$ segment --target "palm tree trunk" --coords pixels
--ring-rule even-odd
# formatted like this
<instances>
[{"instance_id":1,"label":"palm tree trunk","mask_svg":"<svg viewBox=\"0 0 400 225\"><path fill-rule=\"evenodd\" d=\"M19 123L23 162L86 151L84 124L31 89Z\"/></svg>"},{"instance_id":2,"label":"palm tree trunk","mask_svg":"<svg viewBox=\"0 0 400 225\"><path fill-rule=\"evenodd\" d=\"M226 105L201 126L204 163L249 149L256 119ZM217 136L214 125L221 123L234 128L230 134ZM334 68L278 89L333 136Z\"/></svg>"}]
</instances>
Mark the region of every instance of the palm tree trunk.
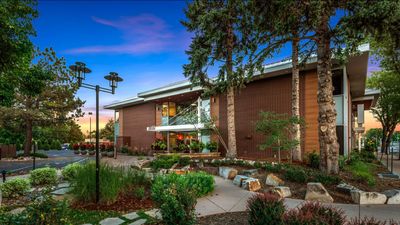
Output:
<instances>
[{"instance_id":1,"label":"palm tree trunk","mask_svg":"<svg viewBox=\"0 0 400 225\"><path fill-rule=\"evenodd\" d=\"M327 15L323 15L317 30L317 45L318 43L317 58L318 90L317 97L319 109L318 124L320 150L320 169L329 174L336 174L339 172L338 159L339 145L337 141L336 130L336 111L333 96L332 74L331 69L331 57L329 29L328 24L329 20Z\"/></svg>"},{"instance_id":2,"label":"palm tree trunk","mask_svg":"<svg viewBox=\"0 0 400 225\"><path fill-rule=\"evenodd\" d=\"M292 96L291 100L292 106L292 116L295 116L300 117L299 104L299 65L298 60L299 54L298 50L299 40L295 37L292 42ZM293 125L292 135L292 139L298 140L299 141L297 145L292 149L292 156L293 160L300 161L302 161L301 153L300 136L300 124L297 123Z\"/></svg>"}]
</instances>

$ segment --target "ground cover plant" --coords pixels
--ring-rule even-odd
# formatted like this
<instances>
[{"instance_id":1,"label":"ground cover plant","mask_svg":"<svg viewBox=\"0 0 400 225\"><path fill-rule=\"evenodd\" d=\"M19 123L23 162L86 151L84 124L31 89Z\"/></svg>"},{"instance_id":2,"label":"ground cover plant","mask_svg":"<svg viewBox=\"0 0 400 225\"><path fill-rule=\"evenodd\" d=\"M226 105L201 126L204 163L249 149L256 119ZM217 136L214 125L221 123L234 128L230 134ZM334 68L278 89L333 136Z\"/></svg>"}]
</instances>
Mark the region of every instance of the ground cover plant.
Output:
<instances>
[{"instance_id":1,"label":"ground cover plant","mask_svg":"<svg viewBox=\"0 0 400 225\"><path fill-rule=\"evenodd\" d=\"M9 180L8 180L4 183L0 185L1 193L4 198L14 198L25 195L31 187L30 184L29 180L24 178L17 178Z\"/></svg>"},{"instance_id":2,"label":"ground cover plant","mask_svg":"<svg viewBox=\"0 0 400 225\"><path fill-rule=\"evenodd\" d=\"M155 160L152 161L150 165L153 170L165 169L169 169L170 168L175 164L177 163L180 166L184 166L189 165L190 161L191 160L187 157L180 157L180 156L176 154L172 154L170 155L162 155L158 156Z\"/></svg>"},{"instance_id":3,"label":"ground cover plant","mask_svg":"<svg viewBox=\"0 0 400 225\"><path fill-rule=\"evenodd\" d=\"M56 169L47 167L43 168L36 169L30 172L30 181L33 186L44 186L42 185L48 186L55 185L57 182L58 181Z\"/></svg>"}]
</instances>

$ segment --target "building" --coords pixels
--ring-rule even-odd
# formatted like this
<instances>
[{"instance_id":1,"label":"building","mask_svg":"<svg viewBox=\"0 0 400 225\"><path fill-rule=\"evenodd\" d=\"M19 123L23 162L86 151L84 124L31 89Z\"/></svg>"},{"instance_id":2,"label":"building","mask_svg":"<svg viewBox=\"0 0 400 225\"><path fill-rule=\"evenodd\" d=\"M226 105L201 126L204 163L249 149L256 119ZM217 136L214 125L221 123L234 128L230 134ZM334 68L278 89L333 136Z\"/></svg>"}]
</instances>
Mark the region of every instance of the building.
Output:
<instances>
[{"instance_id":1,"label":"building","mask_svg":"<svg viewBox=\"0 0 400 225\"><path fill-rule=\"evenodd\" d=\"M115 110L116 130L116 142L119 146L127 145L134 149L146 151L157 138L165 141L170 150L179 148L179 143L187 144L195 139L200 140L205 143L215 141L220 143L218 150L224 155L223 142L227 143L227 126L226 95L219 95L208 97L202 97L202 87L193 87L189 81L183 81L140 93L136 97L118 102L105 106L105 108ZM256 76L235 96L235 117L238 158L269 159L276 157L276 152L272 150L259 150L259 145L265 137L255 132L255 123L259 118L259 111L273 111L279 113L291 113L291 61L285 61L264 66L265 72ZM363 105L365 110L369 109L374 102L375 96L365 95L365 88L367 73L369 50L369 46L365 45L360 48L360 54L351 57L345 65L340 65L335 59L332 65L334 92L337 113L336 126L341 155L348 155L352 148L357 146L355 126L358 105ZM316 58L312 56L300 71L300 108L301 116L307 124L301 131L301 146L303 155L319 150L318 129L318 113L317 94L318 82L316 69L317 65ZM208 132L210 127L210 119L220 132Z\"/></svg>"}]
</instances>

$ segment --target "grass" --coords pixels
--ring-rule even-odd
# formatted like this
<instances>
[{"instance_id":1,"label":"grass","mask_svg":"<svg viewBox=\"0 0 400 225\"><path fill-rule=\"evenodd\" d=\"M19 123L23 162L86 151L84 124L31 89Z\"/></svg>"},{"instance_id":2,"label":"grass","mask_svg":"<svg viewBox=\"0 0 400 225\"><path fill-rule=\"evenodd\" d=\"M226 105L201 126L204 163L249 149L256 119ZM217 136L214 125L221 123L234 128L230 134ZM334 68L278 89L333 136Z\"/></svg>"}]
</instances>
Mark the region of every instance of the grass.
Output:
<instances>
[{"instance_id":1,"label":"grass","mask_svg":"<svg viewBox=\"0 0 400 225\"><path fill-rule=\"evenodd\" d=\"M346 170L352 173L353 176L358 180L362 182L363 181L367 181L367 182L369 186L375 186L376 184L376 180L373 174L373 171L376 167L376 165L372 163L369 163L361 161L355 161L349 165L345 166L345 170Z\"/></svg>"}]
</instances>

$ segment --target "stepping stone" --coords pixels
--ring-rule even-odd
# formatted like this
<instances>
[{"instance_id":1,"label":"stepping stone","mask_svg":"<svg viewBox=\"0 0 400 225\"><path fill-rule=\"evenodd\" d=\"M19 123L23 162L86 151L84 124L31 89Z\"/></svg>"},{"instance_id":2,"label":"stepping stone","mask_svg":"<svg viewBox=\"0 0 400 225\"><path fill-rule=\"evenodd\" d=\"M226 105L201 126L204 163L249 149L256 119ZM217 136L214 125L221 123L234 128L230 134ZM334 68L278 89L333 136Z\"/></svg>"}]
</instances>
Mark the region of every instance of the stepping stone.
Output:
<instances>
[{"instance_id":1,"label":"stepping stone","mask_svg":"<svg viewBox=\"0 0 400 225\"><path fill-rule=\"evenodd\" d=\"M269 173L266 179L266 185L271 186L276 186L283 185L284 183L284 181L280 179L280 178L275 175L271 173L270 175Z\"/></svg>"},{"instance_id":2,"label":"stepping stone","mask_svg":"<svg viewBox=\"0 0 400 225\"><path fill-rule=\"evenodd\" d=\"M354 203L359 204L385 204L387 199L386 195L376 192L372 192L356 191L352 191L351 194L352 199Z\"/></svg>"},{"instance_id":3,"label":"stepping stone","mask_svg":"<svg viewBox=\"0 0 400 225\"><path fill-rule=\"evenodd\" d=\"M129 224L130 225L142 225L146 223L146 219L142 219L138 220L134 222Z\"/></svg>"},{"instance_id":4,"label":"stepping stone","mask_svg":"<svg viewBox=\"0 0 400 225\"><path fill-rule=\"evenodd\" d=\"M306 201L316 201L324 203L331 203L333 202L333 198L331 197L329 193L321 183L317 183L312 182L308 183L307 184L307 190L305 198Z\"/></svg>"},{"instance_id":5,"label":"stepping stone","mask_svg":"<svg viewBox=\"0 0 400 225\"><path fill-rule=\"evenodd\" d=\"M125 222L125 221L119 218L115 217L111 218L107 218L99 222L100 225L119 225Z\"/></svg>"},{"instance_id":6,"label":"stepping stone","mask_svg":"<svg viewBox=\"0 0 400 225\"><path fill-rule=\"evenodd\" d=\"M158 219L162 219L162 216L159 209L154 209L147 211L144 213L151 217Z\"/></svg>"},{"instance_id":7,"label":"stepping stone","mask_svg":"<svg viewBox=\"0 0 400 225\"><path fill-rule=\"evenodd\" d=\"M233 181L233 184L237 186L241 187L244 180L249 179L249 177L248 176L240 175L236 175Z\"/></svg>"},{"instance_id":8,"label":"stepping stone","mask_svg":"<svg viewBox=\"0 0 400 225\"><path fill-rule=\"evenodd\" d=\"M64 182L65 183L61 183L57 185L57 189L65 188L70 187L70 183Z\"/></svg>"},{"instance_id":9,"label":"stepping stone","mask_svg":"<svg viewBox=\"0 0 400 225\"><path fill-rule=\"evenodd\" d=\"M129 219L130 220L134 220L140 217L139 216L136 212L131 212L133 213L130 213L123 215L123 217Z\"/></svg>"},{"instance_id":10,"label":"stepping stone","mask_svg":"<svg viewBox=\"0 0 400 225\"><path fill-rule=\"evenodd\" d=\"M63 188L56 190L52 192L51 193L51 194L56 195L63 195L69 192L70 190L69 186L68 188Z\"/></svg>"},{"instance_id":11,"label":"stepping stone","mask_svg":"<svg viewBox=\"0 0 400 225\"><path fill-rule=\"evenodd\" d=\"M276 186L278 187L274 187L274 190L273 188L272 192L277 194L282 198L286 198L291 196L291 192L289 187L283 186Z\"/></svg>"},{"instance_id":12,"label":"stepping stone","mask_svg":"<svg viewBox=\"0 0 400 225\"><path fill-rule=\"evenodd\" d=\"M233 180L238 173L238 171L236 169L228 167L219 167L219 175L224 178L227 179Z\"/></svg>"}]
</instances>

